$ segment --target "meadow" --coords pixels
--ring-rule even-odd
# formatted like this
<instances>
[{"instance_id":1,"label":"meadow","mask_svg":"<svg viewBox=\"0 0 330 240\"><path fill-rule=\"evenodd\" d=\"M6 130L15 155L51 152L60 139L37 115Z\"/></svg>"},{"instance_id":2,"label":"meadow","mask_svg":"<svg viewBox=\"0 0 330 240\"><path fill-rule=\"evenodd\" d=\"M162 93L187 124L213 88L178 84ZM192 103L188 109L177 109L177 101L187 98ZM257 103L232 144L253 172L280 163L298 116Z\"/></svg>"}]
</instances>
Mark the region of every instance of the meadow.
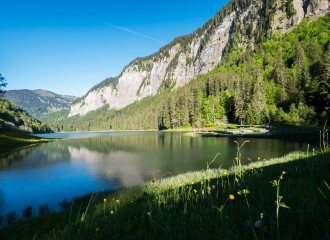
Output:
<instances>
[{"instance_id":1,"label":"meadow","mask_svg":"<svg viewBox=\"0 0 330 240\"><path fill-rule=\"evenodd\" d=\"M35 210L28 206L22 211L22 215L13 212L1 217L1 222L4 226L0 230L0 239L186 239L190 238L203 239L328 239L330 235L329 219L330 215L330 178L329 174L330 160L329 147L324 133L320 144L302 151L297 151L276 159L251 159L251 164L244 166L240 164L240 154L249 144L248 140L242 145L237 144L237 156L231 169L210 168L216 165L217 155L210 163L206 163L206 170L187 173L172 177L164 178L172 174L155 171L154 178L144 184L128 187L123 187L113 191L99 191L102 181L97 187L95 192L60 203L63 211L50 213L50 209L45 205ZM39 217L32 217L38 213Z\"/></svg>"}]
</instances>

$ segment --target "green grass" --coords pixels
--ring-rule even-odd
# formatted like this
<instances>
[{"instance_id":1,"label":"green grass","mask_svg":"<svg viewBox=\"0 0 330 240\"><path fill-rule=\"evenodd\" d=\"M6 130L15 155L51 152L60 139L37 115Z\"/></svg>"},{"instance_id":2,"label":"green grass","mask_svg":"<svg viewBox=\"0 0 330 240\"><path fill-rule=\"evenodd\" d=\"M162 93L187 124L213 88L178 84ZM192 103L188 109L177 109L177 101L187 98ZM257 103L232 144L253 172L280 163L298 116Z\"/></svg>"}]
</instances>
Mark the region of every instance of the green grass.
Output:
<instances>
[{"instance_id":1,"label":"green grass","mask_svg":"<svg viewBox=\"0 0 330 240\"><path fill-rule=\"evenodd\" d=\"M0 132L0 155L6 154L9 152L22 147L28 146L32 146L36 144L45 143L52 141L53 140L42 138L28 134L17 132Z\"/></svg>"},{"instance_id":2,"label":"green grass","mask_svg":"<svg viewBox=\"0 0 330 240\"><path fill-rule=\"evenodd\" d=\"M329 170L330 166L330 156L327 145L327 150L321 152L319 147L314 150L310 149L307 158L307 152L294 152L277 159L261 160L246 166L237 165L227 171L223 169L210 169L202 171L186 173L173 177L162 179L163 174L156 172L155 182L151 181L133 187L123 187L117 190L100 192L93 196L89 194L74 199L74 204L61 212L14 223L0 229L0 239L257 239L277 239L278 232L281 239L327 239L330 235L330 190L329 186L330 180ZM277 215L276 201L280 205L284 203L291 208L280 207ZM255 221L262 221L261 228L255 228ZM279 199L277 193L278 189L283 199ZM278 188L273 186L274 180L278 183ZM234 196L233 200L229 198L230 194ZM248 145L241 148L242 152ZM84 213L84 221L81 220Z\"/></svg>"}]
</instances>

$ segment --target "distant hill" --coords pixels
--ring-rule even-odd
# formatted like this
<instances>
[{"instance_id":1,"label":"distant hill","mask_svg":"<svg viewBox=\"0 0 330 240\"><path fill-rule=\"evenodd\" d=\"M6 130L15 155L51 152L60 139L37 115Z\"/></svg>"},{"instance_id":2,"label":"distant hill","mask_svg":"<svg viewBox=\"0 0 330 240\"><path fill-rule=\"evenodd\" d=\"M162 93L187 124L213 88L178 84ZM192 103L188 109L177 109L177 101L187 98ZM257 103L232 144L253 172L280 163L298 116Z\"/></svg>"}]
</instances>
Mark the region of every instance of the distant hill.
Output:
<instances>
[{"instance_id":1,"label":"distant hill","mask_svg":"<svg viewBox=\"0 0 330 240\"><path fill-rule=\"evenodd\" d=\"M47 124L43 123L35 118L26 113L23 109L11 101L4 98L0 98L0 132L5 131L12 131L12 130L16 131L34 133L43 133L52 132L51 128Z\"/></svg>"},{"instance_id":2,"label":"distant hill","mask_svg":"<svg viewBox=\"0 0 330 240\"><path fill-rule=\"evenodd\" d=\"M26 89L22 90L11 90L7 91L4 97L14 102L23 109L29 114L36 118L41 119L45 115L50 113L57 112L69 109L72 101L77 98L74 96L65 95L61 95L48 91L39 89L37 90L29 90Z\"/></svg>"}]
</instances>

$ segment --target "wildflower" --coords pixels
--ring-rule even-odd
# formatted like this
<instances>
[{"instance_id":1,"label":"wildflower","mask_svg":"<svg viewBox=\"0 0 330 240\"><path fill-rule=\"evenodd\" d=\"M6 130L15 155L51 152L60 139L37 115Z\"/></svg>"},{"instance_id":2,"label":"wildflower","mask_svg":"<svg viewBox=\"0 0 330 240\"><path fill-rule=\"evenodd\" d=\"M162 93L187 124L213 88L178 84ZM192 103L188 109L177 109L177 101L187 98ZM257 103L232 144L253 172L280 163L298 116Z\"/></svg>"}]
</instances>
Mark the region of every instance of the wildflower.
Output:
<instances>
[{"instance_id":1,"label":"wildflower","mask_svg":"<svg viewBox=\"0 0 330 240\"><path fill-rule=\"evenodd\" d=\"M283 171L282 174L285 174L287 172Z\"/></svg>"},{"instance_id":2,"label":"wildflower","mask_svg":"<svg viewBox=\"0 0 330 240\"><path fill-rule=\"evenodd\" d=\"M115 212L113 211L109 212L111 213L111 215Z\"/></svg>"},{"instance_id":3,"label":"wildflower","mask_svg":"<svg viewBox=\"0 0 330 240\"><path fill-rule=\"evenodd\" d=\"M225 175L228 173L224 172Z\"/></svg>"},{"instance_id":4,"label":"wildflower","mask_svg":"<svg viewBox=\"0 0 330 240\"><path fill-rule=\"evenodd\" d=\"M150 217L151 217L151 212L147 212L147 216Z\"/></svg>"},{"instance_id":5,"label":"wildflower","mask_svg":"<svg viewBox=\"0 0 330 240\"><path fill-rule=\"evenodd\" d=\"M182 184L179 185L182 186Z\"/></svg>"},{"instance_id":6,"label":"wildflower","mask_svg":"<svg viewBox=\"0 0 330 240\"><path fill-rule=\"evenodd\" d=\"M116 200L116 203L119 203L119 200Z\"/></svg>"},{"instance_id":7,"label":"wildflower","mask_svg":"<svg viewBox=\"0 0 330 240\"><path fill-rule=\"evenodd\" d=\"M194 183L195 182L191 182L192 186Z\"/></svg>"},{"instance_id":8,"label":"wildflower","mask_svg":"<svg viewBox=\"0 0 330 240\"><path fill-rule=\"evenodd\" d=\"M96 228L96 231L99 231L99 228Z\"/></svg>"},{"instance_id":9,"label":"wildflower","mask_svg":"<svg viewBox=\"0 0 330 240\"><path fill-rule=\"evenodd\" d=\"M194 189L194 192L197 193L197 191L198 190Z\"/></svg>"},{"instance_id":10,"label":"wildflower","mask_svg":"<svg viewBox=\"0 0 330 240\"><path fill-rule=\"evenodd\" d=\"M263 217L263 213L261 213L261 220Z\"/></svg>"},{"instance_id":11,"label":"wildflower","mask_svg":"<svg viewBox=\"0 0 330 240\"><path fill-rule=\"evenodd\" d=\"M237 156L235 159L237 160Z\"/></svg>"},{"instance_id":12,"label":"wildflower","mask_svg":"<svg viewBox=\"0 0 330 240\"><path fill-rule=\"evenodd\" d=\"M229 199L234 200L235 196L234 198L234 195L230 194L232 195L229 195Z\"/></svg>"},{"instance_id":13,"label":"wildflower","mask_svg":"<svg viewBox=\"0 0 330 240\"><path fill-rule=\"evenodd\" d=\"M106 200L108 199L104 198L104 202L108 201Z\"/></svg>"},{"instance_id":14,"label":"wildflower","mask_svg":"<svg viewBox=\"0 0 330 240\"><path fill-rule=\"evenodd\" d=\"M132 203L134 202L132 201L131 201Z\"/></svg>"},{"instance_id":15,"label":"wildflower","mask_svg":"<svg viewBox=\"0 0 330 240\"><path fill-rule=\"evenodd\" d=\"M261 166L261 164L258 165Z\"/></svg>"},{"instance_id":16,"label":"wildflower","mask_svg":"<svg viewBox=\"0 0 330 240\"><path fill-rule=\"evenodd\" d=\"M262 225L262 221L258 220L255 222L255 227L258 228L260 228Z\"/></svg>"},{"instance_id":17,"label":"wildflower","mask_svg":"<svg viewBox=\"0 0 330 240\"><path fill-rule=\"evenodd\" d=\"M258 159L259 160L260 160L259 156Z\"/></svg>"},{"instance_id":18,"label":"wildflower","mask_svg":"<svg viewBox=\"0 0 330 240\"><path fill-rule=\"evenodd\" d=\"M134 193L133 198L136 198L136 195Z\"/></svg>"},{"instance_id":19,"label":"wildflower","mask_svg":"<svg viewBox=\"0 0 330 240\"><path fill-rule=\"evenodd\" d=\"M154 199L153 202L155 201Z\"/></svg>"},{"instance_id":20,"label":"wildflower","mask_svg":"<svg viewBox=\"0 0 330 240\"><path fill-rule=\"evenodd\" d=\"M152 182L155 182L155 179L152 179Z\"/></svg>"}]
</instances>

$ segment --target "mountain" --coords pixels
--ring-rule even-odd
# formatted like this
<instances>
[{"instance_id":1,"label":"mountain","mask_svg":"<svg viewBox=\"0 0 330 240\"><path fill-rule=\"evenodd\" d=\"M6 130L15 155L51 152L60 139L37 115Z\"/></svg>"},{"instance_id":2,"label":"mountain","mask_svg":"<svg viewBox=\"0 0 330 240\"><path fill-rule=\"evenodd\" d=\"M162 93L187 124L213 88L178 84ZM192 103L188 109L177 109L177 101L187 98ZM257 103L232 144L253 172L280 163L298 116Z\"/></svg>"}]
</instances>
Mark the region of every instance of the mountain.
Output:
<instances>
[{"instance_id":1,"label":"mountain","mask_svg":"<svg viewBox=\"0 0 330 240\"><path fill-rule=\"evenodd\" d=\"M5 98L10 100L14 102L28 113L36 118L41 119L45 115L49 113L56 112L69 109L72 102L77 97L66 95L61 95L48 91L39 89L37 90L29 90L25 89L23 90L10 90L5 93Z\"/></svg>"},{"instance_id":2,"label":"mountain","mask_svg":"<svg viewBox=\"0 0 330 240\"><path fill-rule=\"evenodd\" d=\"M224 55L220 63L213 70L194 79L179 88L168 88L153 96L148 96L119 110L109 110L109 103L82 116L78 115L68 118L64 118L57 124L53 125L55 131L134 130L179 128L196 127L211 127L228 122L235 123L243 123L247 125L280 123L299 124L323 124L330 116L330 12L323 17L315 18L305 18L289 32L279 31L269 34L261 41L248 46L235 44Z\"/></svg>"},{"instance_id":3,"label":"mountain","mask_svg":"<svg viewBox=\"0 0 330 240\"><path fill-rule=\"evenodd\" d=\"M105 80L88 91L86 95L73 101L68 117L76 115L82 116L89 112L100 108L108 104L108 109L120 109L134 102L149 96L153 96L166 89L177 88L186 84L199 75L207 73L219 65L224 56L230 53L233 48L242 46L252 48L270 38L274 32L280 30L284 33L290 31L306 17L313 18L325 15L329 10L329 0L310 1L292 0L273 0L255 1L231 0L210 20L191 34L175 38L172 42L164 46L156 53L146 57L133 60L122 72L119 76Z\"/></svg>"},{"instance_id":4,"label":"mountain","mask_svg":"<svg viewBox=\"0 0 330 240\"><path fill-rule=\"evenodd\" d=\"M17 105L11 101L0 97L0 131L17 131L31 133L42 133L53 132L47 124L43 123L35 118L26 113L26 112Z\"/></svg>"}]
</instances>

